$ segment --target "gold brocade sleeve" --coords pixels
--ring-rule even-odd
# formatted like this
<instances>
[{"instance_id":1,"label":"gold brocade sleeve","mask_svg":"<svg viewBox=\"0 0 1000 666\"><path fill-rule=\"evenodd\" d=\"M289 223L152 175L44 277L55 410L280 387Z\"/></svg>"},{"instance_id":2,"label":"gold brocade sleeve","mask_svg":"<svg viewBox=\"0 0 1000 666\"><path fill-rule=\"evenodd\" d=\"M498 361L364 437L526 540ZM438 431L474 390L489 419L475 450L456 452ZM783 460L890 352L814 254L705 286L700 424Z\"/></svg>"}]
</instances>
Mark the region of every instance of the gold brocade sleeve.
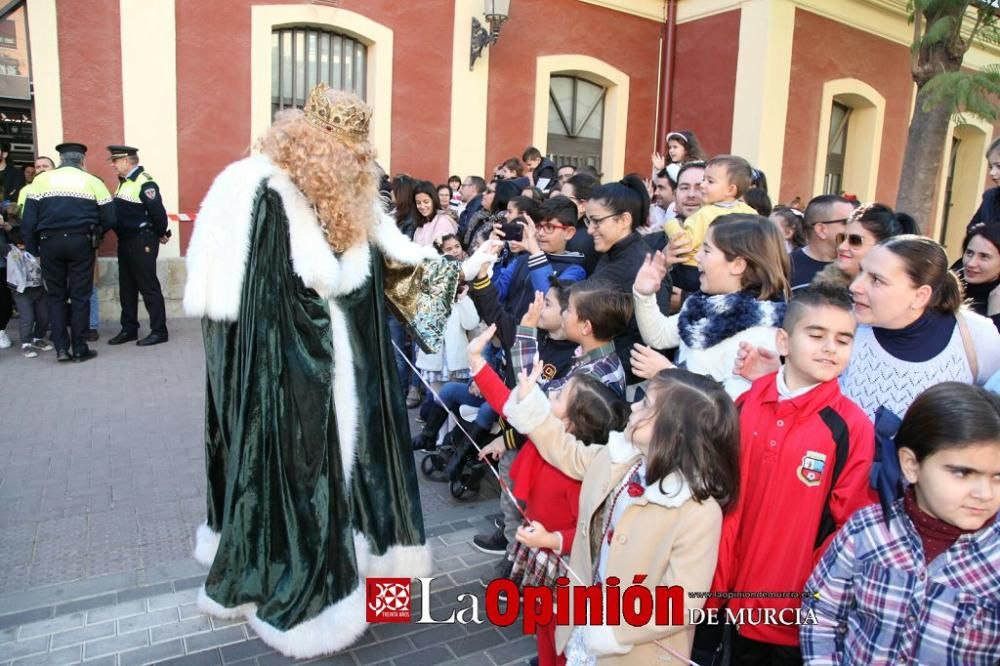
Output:
<instances>
[{"instance_id":1,"label":"gold brocade sleeve","mask_svg":"<svg viewBox=\"0 0 1000 666\"><path fill-rule=\"evenodd\" d=\"M390 259L383 255L384 269L383 287L387 302L394 315L403 323L414 340L425 353L437 353L442 347L445 328L459 287L461 268L459 262L444 257L426 260L416 265L408 265Z\"/></svg>"}]
</instances>

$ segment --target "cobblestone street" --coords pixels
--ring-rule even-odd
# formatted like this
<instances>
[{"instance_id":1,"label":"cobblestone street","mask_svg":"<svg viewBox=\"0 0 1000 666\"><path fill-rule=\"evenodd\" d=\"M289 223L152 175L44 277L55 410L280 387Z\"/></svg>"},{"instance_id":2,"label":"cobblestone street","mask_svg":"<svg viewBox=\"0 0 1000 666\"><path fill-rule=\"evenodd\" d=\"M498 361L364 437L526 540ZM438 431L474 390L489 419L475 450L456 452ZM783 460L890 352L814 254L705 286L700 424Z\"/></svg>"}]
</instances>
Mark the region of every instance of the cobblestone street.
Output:
<instances>
[{"instance_id":1,"label":"cobblestone street","mask_svg":"<svg viewBox=\"0 0 1000 666\"><path fill-rule=\"evenodd\" d=\"M294 663L267 648L244 623L221 622L199 614L194 603L206 571L190 558L195 527L204 520L203 423L203 365L199 323L194 320L171 320L170 343L141 350L130 344L110 348L105 341L118 327L105 323L96 360L85 364L57 364L51 353L23 360L16 347L0 352L0 368L7 386L0 453L0 633L0 664L249 664ZM519 664L534 653L534 638L522 636L519 624L504 629L483 625L373 625L352 650L309 663L332 664ZM482 592L477 579L493 566L493 558L470 547L472 536L490 528L484 517L497 511L495 487L487 486L479 497L466 501L453 500L446 485L420 479L427 534L435 555L434 615L446 616L461 592Z\"/></svg>"}]
</instances>

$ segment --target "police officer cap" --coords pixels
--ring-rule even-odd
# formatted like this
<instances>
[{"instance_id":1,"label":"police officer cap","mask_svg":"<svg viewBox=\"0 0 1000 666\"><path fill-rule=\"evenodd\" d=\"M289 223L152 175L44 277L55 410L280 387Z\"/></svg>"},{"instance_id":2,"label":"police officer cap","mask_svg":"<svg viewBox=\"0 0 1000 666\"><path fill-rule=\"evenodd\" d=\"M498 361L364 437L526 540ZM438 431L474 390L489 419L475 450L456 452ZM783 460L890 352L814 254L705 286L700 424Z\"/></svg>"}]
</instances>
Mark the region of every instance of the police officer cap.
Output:
<instances>
[{"instance_id":1,"label":"police officer cap","mask_svg":"<svg viewBox=\"0 0 1000 666\"><path fill-rule=\"evenodd\" d=\"M138 148L124 145L109 145L107 148L110 154L110 159L115 159L125 157L133 157L137 156Z\"/></svg>"},{"instance_id":2,"label":"police officer cap","mask_svg":"<svg viewBox=\"0 0 1000 666\"><path fill-rule=\"evenodd\" d=\"M84 155L87 151L87 146L81 143L71 142L63 143L56 146L56 150L59 154L70 152L83 153Z\"/></svg>"}]
</instances>

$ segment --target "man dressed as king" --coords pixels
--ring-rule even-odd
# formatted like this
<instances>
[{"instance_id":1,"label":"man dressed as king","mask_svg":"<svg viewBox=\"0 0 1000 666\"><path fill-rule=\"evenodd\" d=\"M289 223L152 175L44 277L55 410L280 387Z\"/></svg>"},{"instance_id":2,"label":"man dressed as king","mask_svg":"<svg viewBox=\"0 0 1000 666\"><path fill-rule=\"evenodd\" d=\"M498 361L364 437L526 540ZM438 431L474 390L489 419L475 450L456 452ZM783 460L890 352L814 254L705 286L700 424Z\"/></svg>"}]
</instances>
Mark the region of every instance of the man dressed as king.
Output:
<instances>
[{"instance_id":1,"label":"man dressed as king","mask_svg":"<svg viewBox=\"0 0 1000 666\"><path fill-rule=\"evenodd\" d=\"M202 204L187 254L186 313L202 317L207 378L205 420L207 518L197 532L196 559L210 568L198 601L201 611L223 619L244 616L264 642L288 656L304 658L337 651L351 645L365 630L365 576L418 577L431 573L430 551L426 543L406 412L387 326L387 294L396 312L431 311L430 324L409 322L416 337L443 327L457 283L458 266L407 239L385 213L377 192L378 170L368 134L371 110L355 96L321 86L314 89L304 109L282 110L259 144L260 154L235 162L218 175Z\"/></svg>"}]
</instances>

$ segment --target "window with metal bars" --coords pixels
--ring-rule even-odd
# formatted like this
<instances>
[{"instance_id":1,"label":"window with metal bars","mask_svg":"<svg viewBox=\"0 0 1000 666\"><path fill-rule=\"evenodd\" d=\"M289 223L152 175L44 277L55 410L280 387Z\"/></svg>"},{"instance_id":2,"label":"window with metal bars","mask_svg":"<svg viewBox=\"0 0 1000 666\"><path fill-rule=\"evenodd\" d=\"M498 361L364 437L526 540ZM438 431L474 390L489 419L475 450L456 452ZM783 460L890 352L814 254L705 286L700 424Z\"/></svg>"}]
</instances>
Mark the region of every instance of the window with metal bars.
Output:
<instances>
[{"instance_id":1,"label":"window with metal bars","mask_svg":"<svg viewBox=\"0 0 1000 666\"><path fill-rule=\"evenodd\" d=\"M582 78L564 75L554 75L550 78L547 156L557 164L568 164L576 166L591 165L600 170L603 136L605 88Z\"/></svg>"},{"instance_id":2,"label":"window with metal bars","mask_svg":"<svg viewBox=\"0 0 1000 666\"><path fill-rule=\"evenodd\" d=\"M272 30L271 58L272 66L272 114L286 107L303 107L310 91L317 83L324 82L332 88L351 92L366 100L367 62L367 46L355 38L328 30L309 27L287 27Z\"/></svg>"}]
</instances>

